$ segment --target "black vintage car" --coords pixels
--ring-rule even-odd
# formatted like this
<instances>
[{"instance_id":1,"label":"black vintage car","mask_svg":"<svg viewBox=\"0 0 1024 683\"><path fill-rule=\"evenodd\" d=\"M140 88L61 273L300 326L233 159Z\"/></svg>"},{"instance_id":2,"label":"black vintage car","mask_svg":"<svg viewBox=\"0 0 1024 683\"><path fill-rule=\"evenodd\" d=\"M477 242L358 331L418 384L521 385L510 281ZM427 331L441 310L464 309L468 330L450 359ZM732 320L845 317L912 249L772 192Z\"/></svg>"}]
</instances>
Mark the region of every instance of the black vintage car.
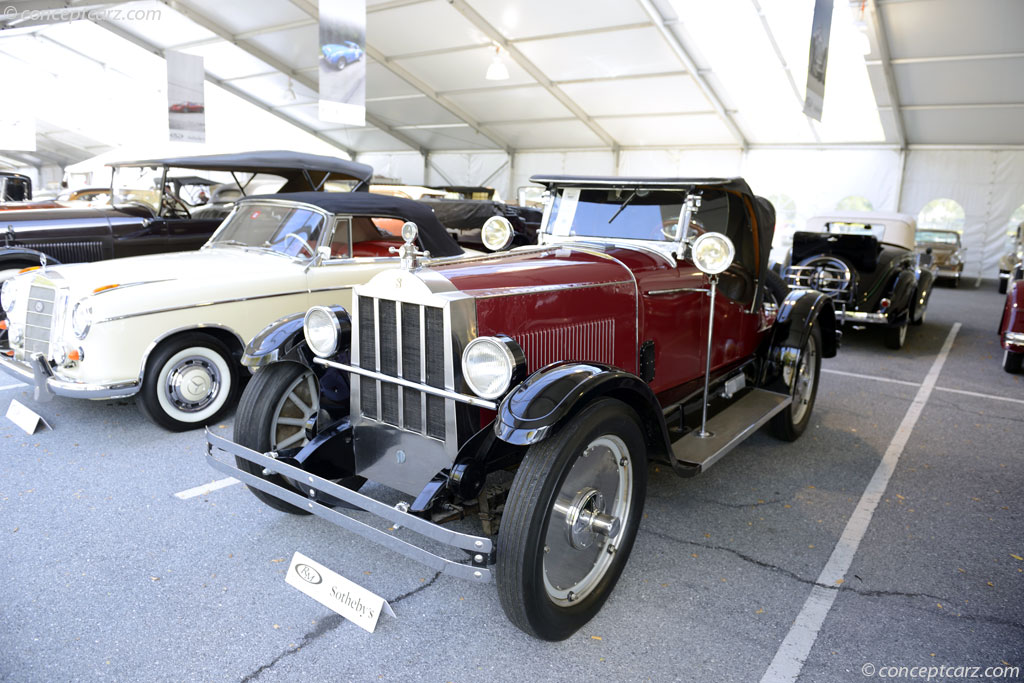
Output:
<instances>
[{"instance_id":1,"label":"black vintage car","mask_svg":"<svg viewBox=\"0 0 1024 683\"><path fill-rule=\"evenodd\" d=\"M112 164L112 206L100 208L60 208L13 211L0 214L0 282L23 268L39 265L43 255L49 263L89 262L121 257L193 250L203 245L230 210L231 205L213 205L208 201L211 181L205 178L206 174L229 174L243 196L251 180L262 173L283 179L279 192L320 191L328 181L345 181L355 190L366 190L373 168L364 164L331 157L283 151L260 151L242 153L158 159Z\"/></svg>"},{"instance_id":2,"label":"black vintage car","mask_svg":"<svg viewBox=\"0 0 1024 683\"><path fill-rule=\"evenodd\" d=\"M913 216L895 213L869 212L838 212L808 220L808 230L794 233L791 264L783 273L788 285L793 289L814 289L827 293L834 299L837 319L857 325L871 324L884 326L886 346L892 349L903 348L909 324L922 325L935 278L935 267L914 251L916 222Z\"/></svg>"},{"instance_id":3,"label":"black vintage car","mask_svg":"<svg viewBox=\"0 0 1024 683\"><path fill-rule=\"evenodd\" d=\"M536 243L543 211L535 208L510 205L500 201L471 199L424 199L419 200L431 208L448 231L459 243L472 248L484 248L494 251ZM496 222L487 223L496 216L498 224L506 222L512 237L506 243L495 238L496 230L491 228Z\"/></svg>"},{"instance_id":4,"label":"black vintage car","mask_svg":"<svg viewBox=\"0 0 1024 683\"><path fill-rule=\"evenodd\" d=\"M28 176L8 171L0 171L0 202L18 202L32 200L32 187L31 180Z\"/></svg>"}]
</instances>

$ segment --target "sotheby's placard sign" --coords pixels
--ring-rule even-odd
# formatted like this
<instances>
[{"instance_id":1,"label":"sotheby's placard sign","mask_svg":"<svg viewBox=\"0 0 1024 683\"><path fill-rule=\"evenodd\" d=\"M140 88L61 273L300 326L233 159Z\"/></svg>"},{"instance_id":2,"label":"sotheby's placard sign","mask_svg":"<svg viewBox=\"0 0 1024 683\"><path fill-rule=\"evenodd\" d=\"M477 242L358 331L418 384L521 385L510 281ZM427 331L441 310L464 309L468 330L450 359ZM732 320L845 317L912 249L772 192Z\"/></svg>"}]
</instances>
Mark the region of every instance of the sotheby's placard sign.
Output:
<instances>
[{"instance_id":1,"label":"sotheby's placard sign","mask_svg":"<svg viewBox=\"0 0 1024 683\"><path fill-rule=\"evenodd\" d=\"M347 579L300 553L295 551L286 575L286 582L290 585L369 632L373 633L382 610L391 616L395 615L389 604L381 597Z\"/></svg>"}]
</instances>

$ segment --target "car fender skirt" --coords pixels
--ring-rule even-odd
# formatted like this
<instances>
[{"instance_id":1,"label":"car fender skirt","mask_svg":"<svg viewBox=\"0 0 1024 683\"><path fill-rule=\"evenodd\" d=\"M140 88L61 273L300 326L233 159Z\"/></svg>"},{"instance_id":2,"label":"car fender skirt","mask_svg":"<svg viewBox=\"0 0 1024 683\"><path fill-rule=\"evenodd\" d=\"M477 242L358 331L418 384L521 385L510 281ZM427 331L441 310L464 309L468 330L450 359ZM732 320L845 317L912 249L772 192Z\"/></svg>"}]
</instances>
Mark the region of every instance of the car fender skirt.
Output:
<instances>
[{"instance_id":1,"label":"car fender skirt","mask_svg":"<svg viewBox=\"0 0 1024 683\"><path fill-rule=\"evenodd\" d=\"M498 408L494 429L496 436L507 443L523 446L540 442L557 430L593 401L602 397L611 397L621 400L635 410L643 423L649 458L666 457L670 449L669 435L660 406L651 388L635 375L605 364L581 362L564 362L551 365L535 372L503 399Z\"/></svg>"},{"instance_id":2,"label":"car fender skirt","mask_svg":"<svg viewBox=\"0 0 1024 683\"><path fill-rule=\"evenodd\" d=\"M787 296L779 310L772 342L773 349L778 350L786 347L799 350L803 347L815 324L821 327L822 357L828 358L836 356L839 344L839 337L834 308L831 298L824 293L814 290L793 290Z\"/></svg>"},{"instance_id":3,"label":"car fender skirt","mask_svg":"<svg viewBox=\"0 0 1024 683\"><path fill-rule=\"evenodd\" d=\"M322 370L322 366L312 364L312 355L305 342L303 331L303 324L306 311L301 311L282 317L265 327L250 340L245 348L242 360L243 365L255 369L280 360L292 360L311 367L318 373ZM349 314L342 306L333 305L328 307L335 313L341 327L341 337L338 348L347 351L350 345L351 321Z\"/></svg>"}]
</instances>

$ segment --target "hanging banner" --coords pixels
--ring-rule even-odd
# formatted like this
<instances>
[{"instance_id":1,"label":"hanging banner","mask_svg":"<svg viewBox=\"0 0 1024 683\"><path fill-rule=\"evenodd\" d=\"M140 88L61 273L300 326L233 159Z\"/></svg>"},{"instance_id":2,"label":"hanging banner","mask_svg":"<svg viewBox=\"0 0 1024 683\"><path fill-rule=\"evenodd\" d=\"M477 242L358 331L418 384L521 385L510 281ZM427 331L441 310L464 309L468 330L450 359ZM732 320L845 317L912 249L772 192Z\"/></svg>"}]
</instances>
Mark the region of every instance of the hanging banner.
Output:
<instances>
[{"instance_id":1,"label":"hanging banner","mask_svg":"<svg viewBox=\"0 0 1024 683\"><path fill-rule=\"evenodd\" d=\"M366 0L319 0L319 120L358 126L365 126L366 40Z\"/></svg>"},{"instance_id":2,"label":"hanging banner","mask_svg":"<svg viewBox=\"0 0 1024 683\"><path fill-rule=\"evenodd\" d=\"M204 95L205 71L202 57L178 52L166 51L168 86L169 136L170 141L205 142L205 112Z\"/></svg>"},{"instance_id":3,"label":"hanging banner","mask_svg":"<svg viewBox=\"0 0 1024 683\"><path fill-rule=\"evenodd\" d=\"M823 104L831 23L834 0L815 0L810 42L807 80L804 113L815 120L821 121Z\"/></svg>"}]
</instances>

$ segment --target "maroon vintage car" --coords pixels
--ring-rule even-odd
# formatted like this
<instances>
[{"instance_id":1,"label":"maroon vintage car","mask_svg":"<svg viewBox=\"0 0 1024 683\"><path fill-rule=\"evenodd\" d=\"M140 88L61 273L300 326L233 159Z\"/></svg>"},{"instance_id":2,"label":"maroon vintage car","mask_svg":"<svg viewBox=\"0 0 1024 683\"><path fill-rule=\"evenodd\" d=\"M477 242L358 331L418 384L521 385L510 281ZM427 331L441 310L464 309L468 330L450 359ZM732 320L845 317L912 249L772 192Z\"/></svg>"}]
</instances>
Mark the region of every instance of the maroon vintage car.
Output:
<instances>
[{"instance_id":1,"label":"maroon vintage car","mask_svg":"<svg viewBox=\"0 0 1024 683\"><path fill-rule=\"evenodd\" d=\"M244 481L261 500L280 511L318 515L444 572L474 581L495 579L507 617L527 633L547 640L565 639L597 613L624 568L641 519L649 460L667 463L682 477L700 473L768 421L781 439L795 440L810 423L821 358L836 354L838 337L831 298L811 289L791 292L766 265L775 221L770 203L753 195L743 179L689 179L537 177L550 193L538 245L434 267L421 267L411 242L416 226L404 226L403 268L383 273L354 291L353 309L313 307L299 329L299 316L280 320L250 342L244 362L257 369L240 402L232 441L207 433L210 464ZM359 508L466 555L456 560L340 513L341 507ZM396 507L356 491L368 479L409 497ZM461 534L439 524L468 515L480 516L482 535ZM221 450L235 455L235 467L217 457Z\"/></svg>"},{"instance_id":2,"label":"maroon vintage car","mask_svg":"<svg viewBox=\"0 0 1024 683\"><path fill-rule=\"evenodd\" d=\"M1004 351L1002 363L1003 369L1007 372L1013 373L1020 372L1024 363L1024 264L1018 264L1012 273L1013 277L1008 286L1006 300L999 330L1001 344Z\"/></svg>"}]
</instances>

